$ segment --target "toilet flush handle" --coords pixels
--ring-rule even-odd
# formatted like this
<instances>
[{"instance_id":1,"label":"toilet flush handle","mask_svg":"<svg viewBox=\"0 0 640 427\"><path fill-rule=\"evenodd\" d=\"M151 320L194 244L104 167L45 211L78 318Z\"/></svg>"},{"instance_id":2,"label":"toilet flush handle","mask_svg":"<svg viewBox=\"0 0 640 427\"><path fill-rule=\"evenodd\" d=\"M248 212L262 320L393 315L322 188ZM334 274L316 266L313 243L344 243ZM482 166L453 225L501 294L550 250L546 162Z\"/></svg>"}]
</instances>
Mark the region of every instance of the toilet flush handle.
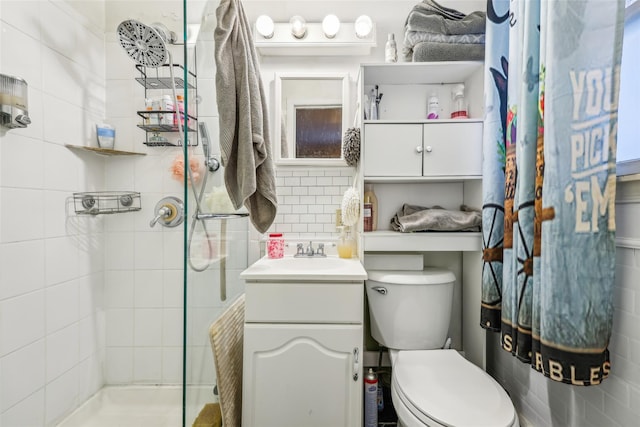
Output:
<instances>
[{"instance_id":1,"label":"toilet flush handle","mask_svg":"<svg viewBox=\"0 0 640 427\"><path fill-rule=\"evenodd\" d=\"M373 287L372 289L383 295L386 295L387 293L387 289L383 287Z\"/></svg>"}]
</instances>

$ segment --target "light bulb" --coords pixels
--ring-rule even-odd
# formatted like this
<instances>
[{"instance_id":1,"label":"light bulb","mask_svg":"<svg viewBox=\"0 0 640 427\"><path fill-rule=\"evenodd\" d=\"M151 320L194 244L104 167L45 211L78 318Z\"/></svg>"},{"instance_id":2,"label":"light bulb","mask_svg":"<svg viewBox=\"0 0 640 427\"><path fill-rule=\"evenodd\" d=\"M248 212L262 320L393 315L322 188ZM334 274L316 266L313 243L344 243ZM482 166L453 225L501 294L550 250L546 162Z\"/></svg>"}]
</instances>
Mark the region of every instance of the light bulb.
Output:
<instances>
[{"instance_id":1,"label":"light bulb","mask_svg":"<svg viewBox=\"0 0 640 427\"><path fill-rule=\"evenodd\" d=\"M274 31L274 22L268 15L262 15L257 18L256 23L256 29L259 34L266 39L273 37Z\"/></svg>"},{"instance_id":2,"label":"light bulb","mask_svg":"<svg viewBox=\"0 0 640 427\"><path fill-rule=\"evenodd\" d=\"M330 14L323 19L322 28L324 33L327 38L334 38L338 32L340 28L340 23L339 19L336 15Z\"/></svg>"},{"instance_id":3,"label":"light bulb","mask_svg":"<svg viewBox=\"0 0 640 427\"><path fill-rule=\"evenodd\" d=\"M299 39L303 38L306 34L307 28L305 19L302 17L297 15L290 18L291 32L295 38Z\"/></svg>"},{"instance_id":4,"label":"light bulb","mask_svg":"<svg viewBox=\"0 0 640 427\"><path fill-rule=\"evenodd\" d=\"M373 23L370 17L366 15L362 15L357 18L354 24L355 33L358 38L365 38L370 35L373 27Z\"/></svg>"}]
</instances>

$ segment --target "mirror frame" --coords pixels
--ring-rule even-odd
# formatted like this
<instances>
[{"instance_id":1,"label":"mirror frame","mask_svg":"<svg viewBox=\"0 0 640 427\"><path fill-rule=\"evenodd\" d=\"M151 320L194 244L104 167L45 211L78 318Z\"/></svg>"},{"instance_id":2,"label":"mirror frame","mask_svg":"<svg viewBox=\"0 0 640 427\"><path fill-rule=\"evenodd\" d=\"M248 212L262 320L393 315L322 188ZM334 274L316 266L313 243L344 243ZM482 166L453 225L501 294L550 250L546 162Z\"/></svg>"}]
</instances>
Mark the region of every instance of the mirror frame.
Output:
<instances>
[{"instance_id":1,"label":"mirror frame","mask_svg":"<svg viewBox=\"0 0 640 427\"><path fill-rule=\"evenodd\" d=\"M275 164L280 165L309 166L347 166L343 156L342 141L341 142L340 158L319 158L315 159L305 158L283 158L281 155L281 117L288 107L282 105L282 84L283 80L334 80L341 81L342 93L341 101L342 103L342 116L341 139L348 127L348 117L350 116L349 93L349 73L308 73L286 72L276 72L274 80L275 83L273 133L274 137L273 152L275 155ZM318 99L310 99L311 102L316 102Z\"/></svg>"}]
</instances>

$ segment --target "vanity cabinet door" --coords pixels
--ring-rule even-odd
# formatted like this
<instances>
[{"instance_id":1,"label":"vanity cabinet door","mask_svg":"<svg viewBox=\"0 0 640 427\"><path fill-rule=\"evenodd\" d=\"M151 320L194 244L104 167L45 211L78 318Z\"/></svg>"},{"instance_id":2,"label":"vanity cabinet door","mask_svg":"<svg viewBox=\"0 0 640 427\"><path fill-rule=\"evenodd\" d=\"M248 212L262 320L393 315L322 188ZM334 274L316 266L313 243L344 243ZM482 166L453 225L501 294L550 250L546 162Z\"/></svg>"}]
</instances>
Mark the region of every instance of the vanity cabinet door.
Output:
<instances>
[{"instance_id":1,"label":"vanity cabinet door","mask_svg":"<svg viewBox=\"0 0 640 427\"><path fill-rule=\"evenodd\" d=\"M482 122L442 123L424 123L424 148L423 172L424 176L482 176Z\"/></svg>"},{"instance_id":2,"label":"vanity cabinet door","mask_svg":"<svg viewBox=\"0 0 640 427\"><path fill-rule=\"evenodd\" d=\"M421 124L402 124L373 123L365 125L365 138L363 152L364 177L418 177L422 175L422 136L423 130Z\"/></svg>"},{"instance_id":3,"label":"vanity cabinet door","mask_svg":"<svg viewBox=\"0 0 640 427\"><path fill-rule=\"evenodd\" d=\"M243 357L244 361L242 427L290 427L311 426L352 427L361 425L362 383L361 355L362 351L362 325L266 324L245 324Z\"/></svg>"}]
</instances>

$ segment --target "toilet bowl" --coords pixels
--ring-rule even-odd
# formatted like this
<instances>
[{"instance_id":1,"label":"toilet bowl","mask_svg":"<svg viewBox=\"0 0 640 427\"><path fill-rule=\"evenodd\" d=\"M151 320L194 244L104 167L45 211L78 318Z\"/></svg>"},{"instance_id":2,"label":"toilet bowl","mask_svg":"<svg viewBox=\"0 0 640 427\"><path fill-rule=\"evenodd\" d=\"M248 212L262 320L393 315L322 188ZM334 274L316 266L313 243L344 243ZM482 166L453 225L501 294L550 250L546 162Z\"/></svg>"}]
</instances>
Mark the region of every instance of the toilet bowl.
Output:
<instances>
[{"instance_id":1,"label":"toilet bowl","mask_svg":"<svg viewBox=\"0 0 640 427\"><path fill-rule=\"evenodd\" d=\"M392 372L391 395L394 406L399 418L400 426L407 427L441 426L470 427L518 427L519 423L513 406L505 390L490 376L467 360L455 350L426 350L398 351L392 350Z\"/></svg>"},{"instance_id":2,"label":"toilet bowl","mask_svg":"<svg viewBox=\"0 0 640 427\"><path fill-rule=\"evenodd\" d=\"M371 332L374 339L389 349L392 367L391 397L401 426L410 427L437 426L460 427L520 427L516 412L505 390L488 374L463 357L457 350L442 349L447 338L453 295L455 276L450 271L430 268L419 271L391 271L369 270L366 285L371 324Z\"/></svg>"}]
</instances>

